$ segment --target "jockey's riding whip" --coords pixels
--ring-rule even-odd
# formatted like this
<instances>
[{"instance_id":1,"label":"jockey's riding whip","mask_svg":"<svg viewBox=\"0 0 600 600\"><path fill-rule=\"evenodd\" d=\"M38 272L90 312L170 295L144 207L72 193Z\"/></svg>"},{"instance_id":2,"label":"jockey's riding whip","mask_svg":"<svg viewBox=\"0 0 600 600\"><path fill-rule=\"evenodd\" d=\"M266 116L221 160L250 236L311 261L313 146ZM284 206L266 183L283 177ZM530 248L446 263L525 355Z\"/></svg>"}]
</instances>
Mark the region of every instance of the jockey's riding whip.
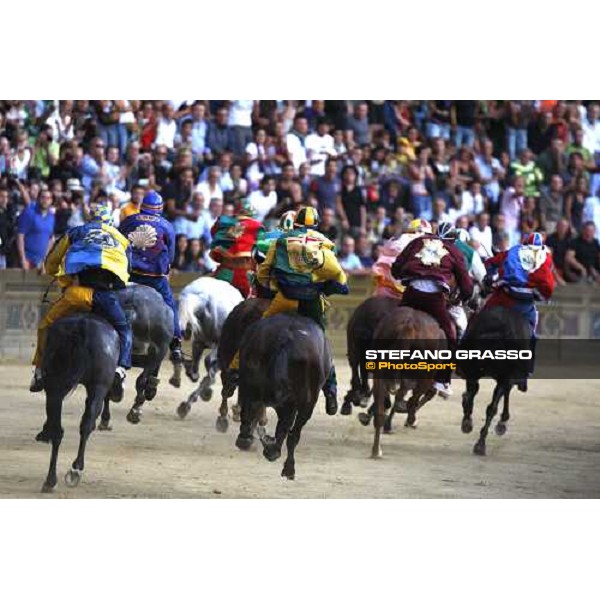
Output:
<instances>
[{"instance_id":1,"label":"jockey's riding whip","mask_svg":"<svg viewBox=\"0 0 600 600\"><path fill-rule=\"evenodd\" d=\"M52 286L56 280L55 276L50 282L47 287L42 298L41 304L50 303L48 297L50 290Z\"/></svg>"}]
</instances>

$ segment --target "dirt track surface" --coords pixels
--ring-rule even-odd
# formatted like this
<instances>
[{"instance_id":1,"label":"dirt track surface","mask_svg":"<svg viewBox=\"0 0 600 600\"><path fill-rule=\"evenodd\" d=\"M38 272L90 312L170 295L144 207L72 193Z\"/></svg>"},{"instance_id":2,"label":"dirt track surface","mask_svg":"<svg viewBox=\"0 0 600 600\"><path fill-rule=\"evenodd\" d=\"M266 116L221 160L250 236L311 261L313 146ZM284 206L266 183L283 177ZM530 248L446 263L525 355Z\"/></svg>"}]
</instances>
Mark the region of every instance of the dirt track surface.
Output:
<instances>
[{"instance_id":1,"label":"dirt track surface","mask_svg":"<svg viewBox=\"0 0 600 600\"><path fill-rule=\"evenodd\" d=\"M490 428L487 457L474 456L472 450L490 398L492 382L484 382L475 406L473 434L460 433L462 381L454 382L455 395L446 401L434 398L418 415L417 430L403 428L404 414L395 416L395 434L383 436L383 460L369 459L373 433L357 421L356 416L326 416L323 397L312 419L305 428L296 454L296 481L281 479L282 459L272 464L263 459L259 441L249 452L240 452L234 445L239 425L231 421L225 434L215 431L219 389L218 385L210 403L198 402L184 421L176 417L175 407L193 390L193 384L186 380L178 391L166 383L171 369L167 365L156 400L146 405L142 422L134 426L124 419L133 399L133 377L128 378L126 398L120 405L112 405L112 432L95 431L89 440L84 475L78 488L66 488L63 478L77 452L79 419L83 411L83 388L66 400L63 411L64 438L59 456L58 485L51 498L390 498L555 498L600 497L600 381L532 381L528 395L514 391L511 398L511 418L506 436L498 437ZM0 497L23 498L47 497L39 493L48 468L50 446L33 441L44 420L44 395L28 393L29 366L0 366ZM349 370L338 361L338 381L349 382ZM274 433L275 414L269 411L268 433ZM340 399L348 388L342 382Z\"/></svg>"}]
</instances>

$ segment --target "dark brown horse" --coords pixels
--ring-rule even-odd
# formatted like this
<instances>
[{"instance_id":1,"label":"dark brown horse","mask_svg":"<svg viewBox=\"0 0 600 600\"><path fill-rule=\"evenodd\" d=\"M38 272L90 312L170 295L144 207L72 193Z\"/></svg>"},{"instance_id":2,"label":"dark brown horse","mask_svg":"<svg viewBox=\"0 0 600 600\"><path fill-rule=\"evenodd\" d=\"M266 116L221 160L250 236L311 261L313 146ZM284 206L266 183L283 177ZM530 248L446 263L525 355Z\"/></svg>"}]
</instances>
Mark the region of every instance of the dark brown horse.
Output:
<instances>
[{"instance_id":1,"label":"dark brown horse","mask_svg":"<svg viewBox=\"0 0 600 600\"><path fill-rule=\"evenodd\" d=\"M473 452L484 457L486 453L486 439L490 425L497 412L500 401L504 399L501 417L495 428L496 434L500 436L506 434L509 417L509 398L512 388L516 384L521 386L522 391L526 390L525 382L527 378L529 363L525 361L459 360L456 371L466 379L466 390L462 397L463 417L461 427L462 433L469 434L473 428L472 415L475 397L479 389L479 379L483 377L492 377L496 382L491 401L486 410L486 419L478 440L474 445ZM469 325L459 346L460 350L530 350L531 336L529 325L524 317L516 311L499 306L488 309L484 309L470 320Z\"/></svg>"},{"instance_id":2,"label":"dark brown horse","mask_svg":"<svg viewBox=\"0 0 600 600\"><path fill-rule=\"evenodd\" d=\"M373 339L378 340L395 340L394 349L411 351L438 350L446 348L446 338L436 320L424 312L407 307L399 307L381 320L375 329ZM396 393L396 401L389 414L389 429L391 432L391 418L397 407L398 402L402 400L408 391L413 391L407 403L407 413L406 426L415 427L417 410L430 400L435 394L433 377L428 375L421 378L409 378L401 376L402 371L398 371L398 376L392 379L374 378L373 392L374 396L374 417L375 433L372 454L373 459L382 457L381 442L381 434L386 418L386 396Z\"/></svg>"},{"instance_id":3,"label":"dark brown horse","mask_svg":"<svg viewBox=\"0 0 600 600\"><path fill-rule=\"evenodd\" d=\"M295 449L299 441L302 429L311 417L321 389L330 371L332 363L330 348L323 331L313 320L293 313L281 313L259 321L248 328L241 342L240 363L239 400L241 410L241 423L236 445L243 450L249 449L253 441L253 425L264 406L270 406L275 409L278 419L274 437L259 434L263 447L263 455L271 462L281 457L281 448L287 437L287 456L281 475L289 479L295 479Z\"/></svg>"},{"instance_id":4,"label":"dark brown horse","mask_svg":"<svg viewBox=\"0 0 600 600\"><path fill-rule=\"evenodd\" d=\"M223 432L227 431L229 423L228 418L228 399L234 394L238 383L231 378L230 365L232 360L240 348L241 339L249 326L261 319L264 312L270 304L270 300L263 298L252 298L243 301L234 308L228 316L223 325L217 352L218 364L221 371L222 389L222 399L216 425L218 431ZM239 403L232 407L233 421L239 421ZM266 425L266 415L264 412L260 420L260 425Z\"/></svg>"},{"instance_id":5,"label":"dark brown horse","mask_svg":"<svg viewBox=\"0 0 600 600\"><path fill-rule=\"evenodd\" d=\"M399 301L388 297L371 297L362 302L355 310L347 323L347 355L351 370L351 386L344 399L341 409L341 414L348 415L352 413L352 406L366 406L368 399L372 392L369 388L368 375L361 360L361 348L365 347L372 340L377 324L399 306Z\"/></svg>"}]
</instances>

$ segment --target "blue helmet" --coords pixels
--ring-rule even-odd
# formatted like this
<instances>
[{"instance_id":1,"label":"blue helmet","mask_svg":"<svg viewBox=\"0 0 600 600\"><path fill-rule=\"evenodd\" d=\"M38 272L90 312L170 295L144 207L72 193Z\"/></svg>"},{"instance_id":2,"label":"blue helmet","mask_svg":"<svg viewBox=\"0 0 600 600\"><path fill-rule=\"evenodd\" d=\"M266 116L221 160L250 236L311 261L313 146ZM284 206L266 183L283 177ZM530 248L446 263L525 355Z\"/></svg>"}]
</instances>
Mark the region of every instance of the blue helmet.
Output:
<instances>
[{"instance_id":1,"label":"blue helmet","mask_svg":"<svg viewBox=\"0 0 600 600\"><path fill-rule=\"evenodd\" d=\"M163 212L164 204L162 196L157 192L153 190L148 191L142 200L141 209L142 214L143 213L155 214Z\"/></svg>"},{"instance_id":2,"label":"blue helmet","mask_svg":"<svg viewBox=\"0 0 600 600\"><path fill-rule=\"evenodd\" d=\"M541 233L537 232L526 234L523 236L522 243L524 245L539 247L543 246L543 238Z\"/></svg>"}]
</instances>

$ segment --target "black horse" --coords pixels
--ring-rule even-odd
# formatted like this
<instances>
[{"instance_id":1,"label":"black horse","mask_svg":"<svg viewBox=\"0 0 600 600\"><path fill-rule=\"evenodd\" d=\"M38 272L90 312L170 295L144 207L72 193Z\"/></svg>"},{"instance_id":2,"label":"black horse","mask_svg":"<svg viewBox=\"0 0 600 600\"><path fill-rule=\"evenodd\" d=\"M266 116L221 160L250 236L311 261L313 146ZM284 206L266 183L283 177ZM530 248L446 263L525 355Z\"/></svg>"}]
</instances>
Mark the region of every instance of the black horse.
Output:
<instances>
[{"instance_id":1,"label":"black horse","mask_svg":"<svg viewBox=\"0 0 600 600\"><path fill-rule=\"evenodd\" d=\"M372 341L377 324L399 306L399 301L388 297L370 297L363 302L355 309L348 322L346 331L347 337L347 356L351 371L351 381L350 388L345 397L340 412L344 415L351 414L353 405L366 406L372 391L369 387L368 374L361 359L361 348L367 347L368 343Z\"/></svg>"},{"instance_id":2,"label":"black horse","mask_svg":"<svg viewBox=\"0 0 600 600\"><path fill-rule=\"evenodd\" d=\"M457 371L466 381L466 390L462 397L463 415L461 428L463 433L470 433L473 428L472 414L475 397L479 390L479 380L483 377L492 377L496 382L491 401L486 410L486 421L480 432L480 436L473 449L474 453L482 456L486 454L486 439L490 425L497 412L500 401L504 397L503 410L495 429L497 435L505 435L507 428L507 423L510 417L509 410L509 398L512 388L516 383L525 391L524 383L527 379L529 362L520 360L457 360ZM488 309L484 309L472 318L459 346L459 350L531 350L531 333L529 323L519 312L503 307L498 306Z\"/></svg>"},{"instance_id":3,"label":"black horse","mask_svg":"<svg viewBox=\"0 0 600 600\"><path fill-rule=\"evenodd\" d=\"M311 319L291 313L281 313L257 322L248 328L241 342L240 364L239 399L241 410L240 432L236 441L237 447L243 450L250 448L253 441L253 426L262 407L269 406L274 408L278 417L275 436L261 435L264 456L270 461L280 458L283 442L287 439L287 457L281 475L290 479L295 478L295 467L294 450L299 441L302 429L311 416L321 389L331 369L332 361L330 348L321 328Z\"/></svg>"},{"instance_id":4,"label":"black horse","mask_svg":"<svg viewBox=\"0 0 600 600\"><path fill-rule=\"evenodd\" d=\"M173 336L173 321L171 311L157 291L147 286L132 284L117 292L119 300L126 312L128 320L131 324L133 337L132 366L144 369L136 380L136 396L134 404L127 415L127 419L130 423L137 424L141 419L142 407L146 400L150 401L156 396L158 385L160 381L158 377L161 364L169 350L169 344ZM110 414L109 399L107 396L104 403L99 429L104 430L110 429Z\"/></svg>"},{"instance_id":5,"label":"black horse","mask_svg":"<svg viewBox=\"0 0 600 600\"><path fill-rule=\"evenodd\" d=\"M80 426L80 442L77 456L64 480L71 488L79 483L84 466L84 455L87 441L90 434L94 429L104 401L112 385L119 351L119 340L116 332L110 324L95 315L78 313L59 320L49 328L47 348L44 355L43 368L45 373L46 419L42 429L36 437L36 441L51 442L52 446L50 465L46 480L42 488L42 492L51 492L57 484L56 468L59 449L64 432L61 423L62 407L63 399L81 383L86 389L85 409Z\"/></svg>"}]
</instances>

